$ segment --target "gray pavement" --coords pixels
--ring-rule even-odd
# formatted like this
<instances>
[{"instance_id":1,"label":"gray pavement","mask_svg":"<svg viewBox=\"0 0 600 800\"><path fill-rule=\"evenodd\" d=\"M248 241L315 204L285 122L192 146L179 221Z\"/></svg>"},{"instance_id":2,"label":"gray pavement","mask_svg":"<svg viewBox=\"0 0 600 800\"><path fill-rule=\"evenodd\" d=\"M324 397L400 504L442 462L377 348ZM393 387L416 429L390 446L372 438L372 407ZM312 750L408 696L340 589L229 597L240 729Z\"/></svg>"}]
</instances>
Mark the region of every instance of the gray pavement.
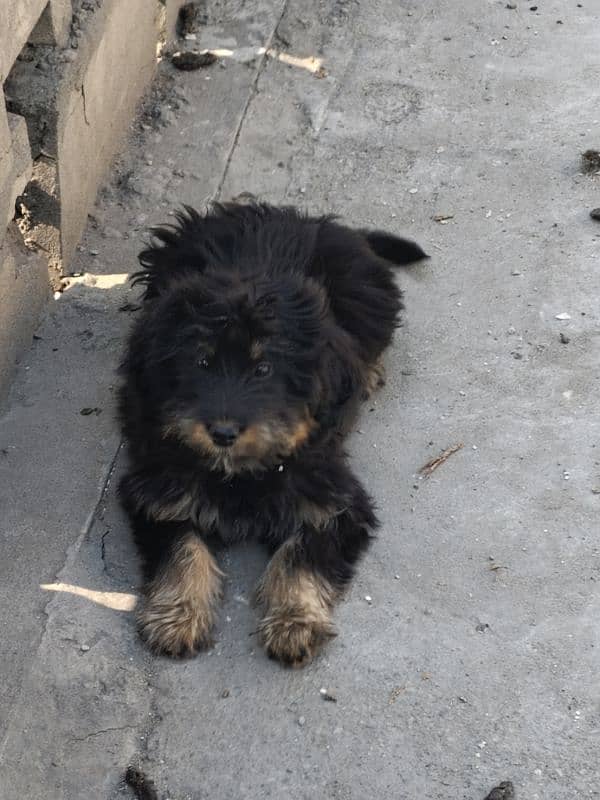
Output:
<instances>
[{"instance_id":1,"label":"gray pavement","mask_svg":"<svg viewBox=\"0 0 600 800\"><path fill-rule=\"evenodd\" d=\"M121 780L127 764L136 763L155 781L160 797L181 800L331 799L480 800L501 780L513 780L519 800L564 800L599 797L600 707L600 546L597 538L600 479L599 351L600 225L587 216L600 202L600 176L580 174L580 153L600 144L600 10L596 4L543 0L537 12L521 1L513 10L503 1L212 0L197 45L229 51L216 66L196 73L175 73L165 64L152 108L101 196L74 266L84 274L53 305L20 371L0 422L0 595L1 601L0 800L113 800L130 795ZM210 196L230 197L244 191L411 235L434 256L427 266L399 278L406 291L407 316L388 358L389 383L365 412L352 441L353 465L378 501L384 525L336 619L340 635L305 671L284 671L265 657L255 641L256 616L248 601L265 556L251 545L225 554L226 594L213 651L179 663L150 657L136 639L133 609L140 576L113 488L124 459L113 415L115 370L136 295L122 279L134 267L145 225L164 221L177 201L201 206ZM417 474L423 463L457 442L465 445L426 479ZM322 687L338 699L325 702Z\"/></svg>"}]
</instances>

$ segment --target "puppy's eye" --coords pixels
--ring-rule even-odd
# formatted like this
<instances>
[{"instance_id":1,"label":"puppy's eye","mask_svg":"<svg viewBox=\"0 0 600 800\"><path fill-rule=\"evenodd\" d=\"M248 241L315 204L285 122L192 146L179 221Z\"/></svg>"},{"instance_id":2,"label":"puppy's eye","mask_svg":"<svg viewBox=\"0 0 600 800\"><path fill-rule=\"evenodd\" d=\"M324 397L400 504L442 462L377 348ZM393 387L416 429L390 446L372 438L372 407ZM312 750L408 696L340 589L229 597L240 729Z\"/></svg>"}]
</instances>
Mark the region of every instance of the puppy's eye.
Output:
<instances>
[{"instance_id":1,"label":"puppy's eye","mask_svg":"<svg viewBox=\"0 0 600 800\"><path fill-rule=\"evenodd\" d=\"M198 359L197 364L198 366L204 369L208 368L210 363L209 360L207 356L202 356Z\"/></svg>"},{"instance_id":2,"label":"puppy's eye","mask_svg":"<svg viewBox=\"0 0 600 800\"><path fill-rule=\"evenodd\" d=\"M269 377L272 373L273 369L271 363L264 361L257 364L255 368L255 375L260 378L265 378Z\"/></svg>"}]
</instances>

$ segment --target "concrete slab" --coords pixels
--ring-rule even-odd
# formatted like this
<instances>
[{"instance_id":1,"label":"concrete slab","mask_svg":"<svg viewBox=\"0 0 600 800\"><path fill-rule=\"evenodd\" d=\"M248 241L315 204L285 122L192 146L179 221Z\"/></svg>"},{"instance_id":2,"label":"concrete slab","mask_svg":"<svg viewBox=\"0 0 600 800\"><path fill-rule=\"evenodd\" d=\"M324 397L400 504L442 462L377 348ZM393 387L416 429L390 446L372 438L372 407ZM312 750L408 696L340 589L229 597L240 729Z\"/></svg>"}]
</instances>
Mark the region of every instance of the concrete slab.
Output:
<instances>
[{"instance_id":1,"label":"concrete slab","mask_svg":"<svg viewBox=\"0 0 600 800\"><path fill-rule=\"evenodd\" d=\"M5 2L0 5L0 32L10 32L10 36L3 36L2 42L3 46L0 50L0 82L4 82L15 60L28 40L32 31L43 12L48 0L19 0L19 2Z\"/></svg>"},{"instance_id":2,"label":"concrete slab","mask_svg":"<svg viewBox=\"0 0 600 800\"><path fill-rule=\"evenodd\" d=\"M32 48L27 60L19 61L12 70L7 85L12 108L27 119L34 163L34 183L27 192L25 202L31 221L27 235L48 252L53 283L56 289L63 269L67 268L80 237L100 183L127 134L137 106L154 73L160 28L159 20L162 3L139 0L125 4L117 0L105 0L100 6L87 9L83 6L77 10L76 27L70 48L63 52L42 46ZM50 7L45 14L58 13L59 5ZM135 31L130 26L131 18L136 19Z\"/></svg>"},{"instance_id":3,"label":"concrete slab","mask_svg":"<svg viewBox=\"0 0 600 800\"><path fill-rule=\"evenodd\" d=\"M406 291L407 319L388 358L389 385L367 409L352 442L353 465L378 500L384 526L336 619L341 636L304 672L280 671L255 645L256 615L247 602L265 555L251 547L224 555L228 582L214 650L190 663L150 660L135 640L130 612L138 574L112 488L118 437L107 415L118 340L124 335L123 289L94 289L94 279L67 291L43 340L26 362L0 430L10 456L0 480L3 505L3 639L6 659L0 780L12 798L123 797L120 774L131 760L141 765L166 798L385 798L482 800L500 780L513 780L519 797L536 800L597 797L599 550L595 539L598 490L598 230L587 211L597 203L598 179L579 173L579 153L595 143L598 12L550 0L536 11L477 0L410 4L294 0L241 5L207 3L212 18L198 45L228 48L227 66L174 78L168 128L150 129L119 167L121 189L106 191L77 261L87 272L114 274L133 262L138 227L160 220L179 196L200 205L205 196L249 190L273 201L295 202L416 237L434 257L419 273L398 275ZM457 442L464 446L426 480L417 471L433 456ZM252 56L259 47L282 50L287 58ZM69 346L53 369L52 347L65 340ZM326 74L305 68L321 57ZM321 687L336 696L337 703L323 701ZM104 410L81 417L83 406Z\"/></svg>"},{"instance_id":4,"label":"concrete slab","mask_svg":"<svg viewBox=\"0 0 600 800\"><path fill-rule=\"evenodd\" d=\"M32 32L29 41L34 44L41 44L56 45L60 47L65 46L68 40L70 26L73 14L73 10L71 0L49 0L40 18Z\"/></svg>"},{"instance_id":5,"label":"concrete slab","mask_svg":"<svg viewBox=\"0 0 600 800\"><path fill-rule=\"evenodd\" d=\"M15 202L17 197L21 195L32 175L32 163L26 123L22 117L14 114L8 114L7 118L10 147L0 163L0 245L2 244L5 228L15 216Z\"/></svg>"},{"instance_id":6,"label":"concrete slab","mask_svg":"<svg viewBox=\"0 0 600 800\"><path fill-rule=\"evenodd\" d=\"M59 100L61 110L58 139L58 166L61 195L61 249L63 261L68 264L85 224L88 211L96 196L98 187L117 150L123 142L139 101L154 72L156 61L157 29L155 17L158 12L158 3L148 4L147 0L133 0L125 4L115 0L107 0L93 17L80 42L80 50L85 51L76 75L73 69L61 88ZM130 19L136 19L135 36L131 36Z\"/></svg>"},{"instance_id":7,"label":"concrete slab","mask_svg":"<svg viewBox=\"0 0 600 800\"><path fill-rule=\"evenodd\" d=\"M8 387L21 357L30 347L39 316L48 298L49 290L46 261L43 257L26 249L16 226L10 225L0 244L0 403L5 400Z\"/></svg>"}]
</instances>

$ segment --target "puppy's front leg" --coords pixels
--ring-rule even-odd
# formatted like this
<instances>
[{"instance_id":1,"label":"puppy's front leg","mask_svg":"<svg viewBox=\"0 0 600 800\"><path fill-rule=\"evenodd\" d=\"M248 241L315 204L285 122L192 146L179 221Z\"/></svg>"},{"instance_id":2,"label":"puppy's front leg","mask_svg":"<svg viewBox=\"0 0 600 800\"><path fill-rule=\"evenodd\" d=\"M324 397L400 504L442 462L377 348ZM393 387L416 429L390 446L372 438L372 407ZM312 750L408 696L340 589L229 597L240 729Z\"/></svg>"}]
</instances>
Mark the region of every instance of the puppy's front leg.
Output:
<instances>
[{"instance_id":1,"label":"puppy's front leg","mask_svg":"<svg viewBox=\"0 0 600 800\"><path fill-rule=\"evenodd\" d=\"M354 573L356 563L370 542L369 529L375 527L376 521L368 499L360 489L359 504L337 511L312 504L306 513L307 519L300 533L285 541L275 553L260 583L257 596L264 609L264 615L259 628L260 636L269 656L291 666L300 667L308 663L323 644L335 634L331 618L333 607L349 584Z\"/></svg>"},{"instance_id":2,"label":"puppy's front leg","mask_svg":"<svg viewBox=\"0 0 600 800\"><path fill-rule=\"evenodd\" d=\"M120 484L120 493L131 520L135 541L141 556L146 580L138 616L140 634L154 652L174 656L194 655L200 648L208 645L221 592L222 575L208 547L190 521L193 503L191 496L178 482L172 482L159 473L143 472L126 476Z\"/></svg>"},{"instance_id":3,"label":"puppy's front leg","mask_svg":"<svg viewBox=\"0 0 600 800\"><path fill-rule=\"evenodd\" d=\"M326 577L318 573L312 565L305 563L300 554L302 549L301 537L293 537L283 544L274 555L258 587L257 598L264 608L264 615L259 627L259 634L269 656L291 666L300 667L309 662L320 646L335 634L331 618L331 611L336 598L336 589Z\"/></svg>"},{"instance_id":4,"label":"puppy's front leg","mask_svg":"<svg viewBox=\"0 0 600 800\"><path fill-rule=\"evenodd\" d=\"M192 656L201 648L210 645L210 633L215 621L216 609L221 593L222 574L207 546L194 531L190 530L175 537L156 566L153 577L145 584L143 602L138 615L139 626L142 637L154 652L174 656Z\"/></svg>"}]
</instances>

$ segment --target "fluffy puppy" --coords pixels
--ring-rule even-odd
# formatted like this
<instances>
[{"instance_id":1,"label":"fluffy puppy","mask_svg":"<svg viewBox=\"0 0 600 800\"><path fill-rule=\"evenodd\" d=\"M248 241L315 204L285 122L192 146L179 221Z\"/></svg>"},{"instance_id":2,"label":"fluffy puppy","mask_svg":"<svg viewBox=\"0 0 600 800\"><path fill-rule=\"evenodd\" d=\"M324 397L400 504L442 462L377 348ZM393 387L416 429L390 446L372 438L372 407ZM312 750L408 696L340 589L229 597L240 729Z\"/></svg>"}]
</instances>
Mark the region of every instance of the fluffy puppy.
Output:
<instances>
[{"instance_id":1,"label":"fluffy puppy","mask_svg":"<svg viewBox=\"0 0 600 800\"><path fill-rule=\"evenodd\" d=\"M273 552L257 592L262 611L259 633L269 656L296 667L309 661L322 643L333 635L332 608L347 586L377 524L372 502L349 466L342 444L362 401L384 380L380 357L391 341L402 305L391 267L427 257L417 244L381 232L353 231L326 217L310 217L294 209L257 204L219 204L202 216L189 207L178 215L176 226L156 229L151 246L140 254L141 271L133 277L145 286L143 309L131 333L122 369L120 416L132 463L119 488L143 562L146 582L139 618L140 632L154 652L175 656L190 655L209 643L223 578L209 545L214 536L228 544L254 536Z\"/></svg>"}]
</instances>

